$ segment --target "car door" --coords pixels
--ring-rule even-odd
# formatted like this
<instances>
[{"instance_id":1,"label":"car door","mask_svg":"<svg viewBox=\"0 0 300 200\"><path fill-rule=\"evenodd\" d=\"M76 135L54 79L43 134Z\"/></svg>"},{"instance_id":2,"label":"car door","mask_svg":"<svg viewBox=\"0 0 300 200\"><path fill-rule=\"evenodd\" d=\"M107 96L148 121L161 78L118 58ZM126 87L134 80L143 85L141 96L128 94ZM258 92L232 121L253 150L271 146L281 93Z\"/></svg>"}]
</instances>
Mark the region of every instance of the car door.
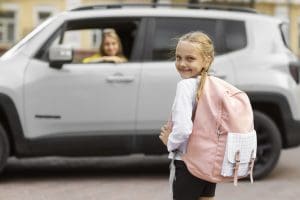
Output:
<instances>
[{"instance_id":1,"label":"car door","mask_svg":"<svg viewBox=\"0 0 300 200\"><path fill-rule=\"evenodd\" d=\"M103 143L107 148L112 149L117 147L120 151L125 147L128 152L130 151L135 130L137 95L140 82L141 65L138 61L138 53L135 41L140 33L137 25L136 30L132 30L138 35L132 36L131 44L133 48L129 55L128 62L124 63L81 63L83 56L88 54L84 47L90 47L91 44L87 38L91 37L91 41L99 32L101 32L101 28L96 31L90 31L91 26L96 23L84 22L81 19L81 23L76 23L73 27L77 24L81 25L74 30L70 30L69 38L65 35L69 32L66 30L64 34L64 44L74 47L74 56L73 63L64 64L61 69L57 69L50 67L48 61L41 58L33 58L28 65L25 72L25 87L24 91L26 120L26 137L31 138L55 137L66 138L80 136L86 137L95 136L104 137L109 140ZM124 19L118 24L114 18L114 26L120 35L125 36L122 29L125 25ZM53 39L53 45L56 41L60 41L63 39ZM85 24L89 27L89 31L85 30ZM62 34L58 32L57 37L59 38ZM104 148L99 145L99 151ZM104 22L108 25L108 19ZM124 141L120 138L127 138ZM94 47L98 50L98 45ZM130 18L127 23L131 22Z\"/></svg>"},{"instance_id":2,"label":"car door","mask_svg":"<svg viewBox=\"0 0 300 200\"><path fill-rule=\"evenodd\" d=\"M220 34L221 25L219 20L207 18L175 18L157 17L148 20L146 46L144 61L142 65L141 83L138 101L137 118L137 140L143 150L150 153L160 153L166 150L158 139L158 135L160 132L160 127L170 118L171 109L175 95L177 82L181 79L175 68L174 55L178 38L184 34L193 31L203 31L209 35L215 43L216 52L216 56L211 68L215 75L230 82L234 81L232 62L227 56L222 54L222 42L218 39Z\"/></svg>"}]
</instances>

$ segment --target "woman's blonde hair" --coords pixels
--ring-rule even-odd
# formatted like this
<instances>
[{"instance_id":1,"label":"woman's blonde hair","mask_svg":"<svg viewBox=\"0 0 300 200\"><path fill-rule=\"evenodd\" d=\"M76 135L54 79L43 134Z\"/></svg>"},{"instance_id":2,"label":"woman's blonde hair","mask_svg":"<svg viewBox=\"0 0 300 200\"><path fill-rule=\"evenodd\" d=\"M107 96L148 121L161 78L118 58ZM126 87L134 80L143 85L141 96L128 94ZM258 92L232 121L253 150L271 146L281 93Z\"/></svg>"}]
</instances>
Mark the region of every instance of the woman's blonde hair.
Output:
<instances>
[{"instance_id":1,"label":"woman's blonde hair","mask_svg":"<svg viewBox=\"0 0 300 200\"><path fill-rule=\"evenodd\" d=\"M202 94L205 82L208 75L208 71L214 59L214 48L213 43L209 36L204 33L200 31L194 31L196 32L191 32L184 35L179 38L178 43L181 41L186 41L191 43L198 49L200 54L202 57L204 62L204 66L202 66L202 69L199 75L200 75L200 80L197 91L196 100L197 102Z\"/></svg>"},{"instance_id":2,"label":"woman's blonde hair","mask_svg":"<svg viewBox=\"0 0 300 200\"><path fill-rule=\"evenodd\" d=\"M106 37L111 37L115 39L117 41L119 48L116 56L123 57L124 57L123 52L123 50L121 40L120 38L114 29L108 28L106 29L104 29L102 33L102 40L99 50L101 55L103 56L107 56L106 52L104 50L104 41Z\"/></svg>"}]
</instances>

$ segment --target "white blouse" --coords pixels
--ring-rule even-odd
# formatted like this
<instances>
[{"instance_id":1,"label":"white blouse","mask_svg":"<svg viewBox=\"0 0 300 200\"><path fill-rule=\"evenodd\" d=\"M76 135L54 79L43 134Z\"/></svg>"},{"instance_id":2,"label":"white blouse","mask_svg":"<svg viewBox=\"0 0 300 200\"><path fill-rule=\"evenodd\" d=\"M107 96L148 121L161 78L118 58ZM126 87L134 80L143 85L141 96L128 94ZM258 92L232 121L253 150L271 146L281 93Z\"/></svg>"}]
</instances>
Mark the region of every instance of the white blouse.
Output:
<instances>
[{"instance_id":1,"label":"white blouse","mask_svg":"<svg viewBox=\"0 0 300 200\"><path fill-rule=\"evenodd\" d=\"M196 92L199 81L199 78L191 78L187 79L180 80L177 85L176 94L172 108L172 117L173 127L172 131L169 136L167 146L169 152L169 158L173 160L174 154L172 151L177 149L178 153L175 157L176 160L181 160L180 155L186 153L188 139L192 131L193 125L192 119L192 114L195 102Z\"/></svg>"}]
</instances>

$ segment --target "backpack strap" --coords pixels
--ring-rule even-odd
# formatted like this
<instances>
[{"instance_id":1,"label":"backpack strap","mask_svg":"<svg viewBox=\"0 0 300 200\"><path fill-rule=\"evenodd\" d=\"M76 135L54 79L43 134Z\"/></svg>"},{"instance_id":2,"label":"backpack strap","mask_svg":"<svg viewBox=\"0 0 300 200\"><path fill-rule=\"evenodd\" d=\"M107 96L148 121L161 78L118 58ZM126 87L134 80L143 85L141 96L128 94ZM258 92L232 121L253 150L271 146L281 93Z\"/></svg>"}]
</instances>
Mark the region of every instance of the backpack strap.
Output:
<instances>
[{"instance_id":1,"label":"backpack strap","mask_svg":"<svg viewBox=\"0 0 300 200\"><path fill-rule=\"evenodd\" d=\"M234 185L237 186L238 180L238 172L240 164L240 151L237 151L235 155L235 160L236 164L235 162L234 173ZM251 183L252 185L254 181L253 180L253 171L255 158L254 157L254 150L252 150L249 164L249 174Z\"/></svg>"},{"instance_id":2,"label":"backpack strap","mask_svg":"<svg viewBox=\"0 0 300 200\"><path fill-rule=\"evenodd\" d=\"M249 170L250 180L253 185L253 171L255 158L254 157L254 150L252 150L249 164Z\"/></svg>"},{"instance_id":3,"label":"backpack strap","mask_svg":"<svg viewBox=\"0 0 300 200\"><path fill-rule=\"evenodd\" d=\"M237 151L235 155L235 161L236 161L234 169L234 185L237 186L238 178L238 173L240 162L240 151Z\"/></svg>"},{"instance_id":4,"label":"backpack strap","mask_svg":"<svg viewBox=\"0 0 300 200\"><path fill-rule=\"evenodd\" d=\"M196 101L194 106L193 107L192 116L191 120L192 118L192 122L194 122L195 117L197 108L197 103L199 102Z\"/></svg>"}]
</instances>

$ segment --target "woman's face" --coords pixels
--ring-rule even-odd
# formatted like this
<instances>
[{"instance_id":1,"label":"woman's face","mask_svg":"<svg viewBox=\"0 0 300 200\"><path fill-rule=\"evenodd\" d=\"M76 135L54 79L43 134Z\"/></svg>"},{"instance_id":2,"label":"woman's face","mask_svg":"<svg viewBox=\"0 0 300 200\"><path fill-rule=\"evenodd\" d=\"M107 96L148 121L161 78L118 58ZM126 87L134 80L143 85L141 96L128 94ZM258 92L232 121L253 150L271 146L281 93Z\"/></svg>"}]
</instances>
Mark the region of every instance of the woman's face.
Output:
<instances>
[{"instance_id":1,"label":"woman's face","mask_svg":"<svg viewBox=\"0 0 300 200\"><path fill-rule=\"evenodd\" d=\"M107 35L104 39L103 44L103 49L106 55L109 56L116 56L119 50L119 46L118 42L115 38L108 36Z\"/></svg>"},{"instance_id":2,"label":"woman's face","mask_svg":"<svg viewBox=\"0 0 300 200\"><path fill-rule=\"evenodd\" d=\"M185 79L193 77L200 75L201 70L204 65L204 62L202 57L199 51L193 44L193 43L186 41L181 41L177 44L176 51L176 60L175 65L177 70L182 78Z\"/></svg>"}]
</instances>

